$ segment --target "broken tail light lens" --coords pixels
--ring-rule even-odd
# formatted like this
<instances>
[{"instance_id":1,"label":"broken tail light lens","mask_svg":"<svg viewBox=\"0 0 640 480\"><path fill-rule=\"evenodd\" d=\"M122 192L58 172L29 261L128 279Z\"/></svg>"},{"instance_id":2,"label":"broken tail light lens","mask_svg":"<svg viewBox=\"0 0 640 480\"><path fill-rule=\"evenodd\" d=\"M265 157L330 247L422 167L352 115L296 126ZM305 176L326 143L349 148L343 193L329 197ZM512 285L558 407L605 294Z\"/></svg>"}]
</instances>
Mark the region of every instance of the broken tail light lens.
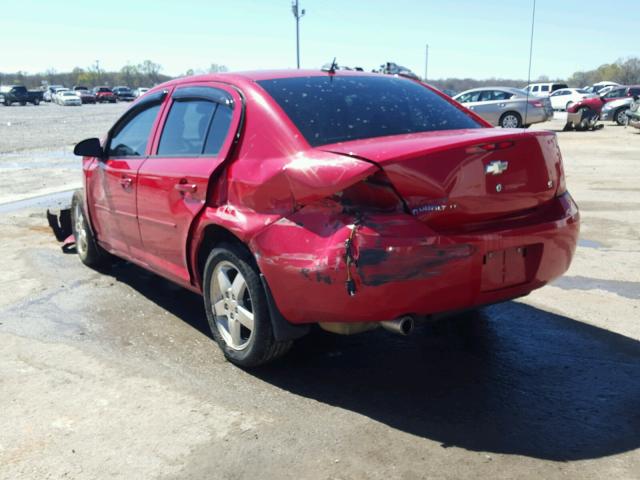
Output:
<instances>
[{"instance_id":1,"label":"broken tail light lens","mask_svg":"<svg viewBox=\"0 0 640 480\"><path fill-rule=\"evenodd\" d=\"M383 172L378 172L336 194L335 199L344 207L345 211L351 211L358 212L372 210L379 212L399 212L406 211L405 205L402 199L396 191L391 183Z\"/></svg>"}]
</instances>

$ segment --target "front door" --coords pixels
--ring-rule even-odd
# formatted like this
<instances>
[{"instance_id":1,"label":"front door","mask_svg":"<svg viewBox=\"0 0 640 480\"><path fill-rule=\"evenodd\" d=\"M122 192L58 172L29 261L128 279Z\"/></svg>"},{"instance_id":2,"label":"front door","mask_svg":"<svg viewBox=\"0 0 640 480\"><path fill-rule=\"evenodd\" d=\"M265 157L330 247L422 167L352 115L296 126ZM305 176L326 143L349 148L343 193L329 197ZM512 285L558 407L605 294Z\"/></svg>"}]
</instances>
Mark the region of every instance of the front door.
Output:
<instances>
[{"instance_id":1,"label":"front door","mask_svg":"<svg viewBox=\"0 0 640 480\"><path fill-rule=\"evenodd\" d=\"M149 101L130 110L119 120L111 131L106 146L106 158L98 162L90 178L90 199L98 240L107 249L126 258L135 259L139 257L142 244L138 227L136 197L137 187L137 173L146 156L154 126L159 113L162 98L157 101Z\"/></svg>"},{"instance_id":2,"label":"front door","mask_svg":"<svg viewBox=\"0 0 640 480\"><path fill-rule=\"evenodd\" d=\"M210 83L181 86L173 91L170 108L164 116L162 132L155 141L152 153L138 171L138 219L146 263L156 272L187 285L190 280L187 258L187 243L190 227L195 217L205 205L210 180L215 171L229 154L240 121L241 111L241 99L235 91L227 87Z\"/></svg>"}]
</instances>

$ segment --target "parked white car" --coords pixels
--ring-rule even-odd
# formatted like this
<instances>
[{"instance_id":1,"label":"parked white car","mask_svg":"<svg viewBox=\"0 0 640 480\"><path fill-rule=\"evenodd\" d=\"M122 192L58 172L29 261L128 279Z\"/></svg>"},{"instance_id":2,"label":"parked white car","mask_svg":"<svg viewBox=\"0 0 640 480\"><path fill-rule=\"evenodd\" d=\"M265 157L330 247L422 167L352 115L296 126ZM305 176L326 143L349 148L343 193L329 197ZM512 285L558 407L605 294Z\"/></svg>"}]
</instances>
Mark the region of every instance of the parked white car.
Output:
<instances>
[{"instance_id":1,"label":"parked white car","mask_svg":"<svg viewBox=\"0 0 640 480\"><path fill-rule=\"evenodd\" d=\"M67 89L68 90L60 92L60 91L56 92L55 97L55 101L58 105L65 106L78 106L82 105L82 101L75 91L71 91Z\"/></svg>"},{"instance_id":2,"label":"parked white car","mask_svg":"<svg viewBox=\"0 0 640 480\"><path fill-rule=\"evenodd\" d=\"M138 87L134 92L135 97L137 98L143 95L149 91L151 89L144 87Z\"/></svg>"},{"instance_id":3,"label":"parked white car","mask_svg":"<svg viewBox=\"0 0 640 480\"><path fill-rule=\"evenodd\" d=\"M527 85L523 90L528 91L529 95L539 97L548 97L549 95L557 90L568 88L568 85L563 83L547 82L542 83L535 83Z\"/></svg>"},{"instance_id":4,"label":"parked white car","mask_svg":"<svg viewBox=\"0 0 640 480\"><path fill-rule=\"evenodd\" d=\"M597 94L601 94L606 93L612 89L621 85L617 83L610 81L602 81L593 84L592 86L586 87L584 89L591 93Z\"/></svg>"},{"instance_id":5,"label":"parked white car","mask_svg":"<svg viewBox=\"0 0 640 480\"><path fill-rule=\"evenodd\" d=\"M566 88L557 90L549 96L552 106L554 110L567 110L571 105L589 97L596 96L595 94L592 94L583 89L573 88Z\"/></svg>"},{"instance_id":6,"label":"parked white car","mask_svg":"<svg viewBox=\"0 0 640 480\"><path fill-rule=\"evenodd\" d=\"M70 89L62 87L63 88L58 88L53 92L51 96L52 102L57 103L58 103L57 99L58 95L62 94L62 93L71 91Z\"/></svg>"}]
</instances>

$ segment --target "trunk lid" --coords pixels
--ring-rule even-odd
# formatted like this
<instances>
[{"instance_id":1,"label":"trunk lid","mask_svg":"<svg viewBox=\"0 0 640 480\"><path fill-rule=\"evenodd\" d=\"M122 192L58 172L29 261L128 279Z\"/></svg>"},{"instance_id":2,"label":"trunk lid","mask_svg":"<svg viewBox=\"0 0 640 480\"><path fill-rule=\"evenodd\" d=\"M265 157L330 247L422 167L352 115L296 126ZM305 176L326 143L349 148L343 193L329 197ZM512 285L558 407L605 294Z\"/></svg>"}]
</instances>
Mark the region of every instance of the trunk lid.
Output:
<instances>
[{"instance_id":1,"label":"trunk lid","mask_svg":"<svg viewBox=\"0 0 640 480\"><path fill-rule=\"evenodd\" d=\"M368 139L322 146L322 150L367 160L381 167L397 191L404 199L412 214L429 224L433 229L462 231L498 220L506 220L526 215L548 202L554 197L563 175L561 157L554 132L484 128L480 129L440 131Z\"/></svg>"}]
</instances>

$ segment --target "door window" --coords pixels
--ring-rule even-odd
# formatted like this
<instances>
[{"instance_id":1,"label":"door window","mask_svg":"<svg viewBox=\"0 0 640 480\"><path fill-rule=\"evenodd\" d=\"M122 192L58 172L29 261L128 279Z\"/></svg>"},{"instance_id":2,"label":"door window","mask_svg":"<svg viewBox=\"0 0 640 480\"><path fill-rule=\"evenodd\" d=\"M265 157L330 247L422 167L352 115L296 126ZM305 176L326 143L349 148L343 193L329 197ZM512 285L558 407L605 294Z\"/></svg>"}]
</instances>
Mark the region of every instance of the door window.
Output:
<instances>
[{"instance_id":1,"label":"door window","mask_svg":"<svg viewBox=\"0 0 640 480\"><path fill-rule=\"evenodd\" d=\"M549 90L549 85L542 85L541 87L541 91L546 92L550 91Z\"/></svg>"},{"instance_id":2,"label":"door window","mask_svg":"<svg viewBox=\"0 0 640 480\"><path fill-rule=\"evenodd\" d=\"M458 97L457 101L460 103L478 102L482 93L484 93L481 91L476 91L472 92L469 92L462 95Z\"/></svg>"},{"instance_id":3,"label":"door window","mask_svg":"<svg viewBox=\"0 0 640 480\"><path fill-rule=\"evenodd\" d=\"M219 152L226 138L231 124L232 116L232 109L225 105L218 104L213 120L211 123L205 145L204 154L217 155Z\"/></svg>"},{"instance_id":4,"label":"door window","mask_svg":"<svg viewBox=\"0 0 640 480\"><path fill-rule=\"evenodd\" d=\"M624 96L624 89L614 89L605 94L603 97L608 99L611 98L616 98Z\"/></svg>"},{"instance_id":5,"label":"door window","mask_svg":"<svg viewBox=\"0 0 640 480\"><path fill-rule=\"evenodd\" d=\"M177 155L181 156L208 155L215 155L220 151L228 132L232 116L232 111L228 106L201 99L175 100L164 127L157 155L164 156Z\"/></svg>"},{"instance_id":6,"label":"door window","mask_svg":"<svg viewBox=\"0 0 640 480\"><path fill-rule=\"evenodd\" d=\"M157 154L162 156L175 155L181 155L185 156L202 154L207 132L217 104L206 100L175 100L172 106L163 130Z\"/></svg>"},{"instance_id":7,"label":"door window","mask_svg":"<svg viewBox=\"0 0 640 480\"><path fill-rule=\"evenodd\" d=\"M109 142L108 157L140 156L144 155L153 125L159 110L161 104L155 104L139 112L134 116L117 126Z\"/></svg>"},{"instance_id":8,"label":"door window","mask_svg":"<svg viewBox=\"0 0 640 480\"><path fill-rule=\"evenodd\" d=\"M511 98L512 94L503 91L495 90L486 90L488 91L483 91L479 101L493 101L506 100Z\"/></svg>"}]
</instances>

